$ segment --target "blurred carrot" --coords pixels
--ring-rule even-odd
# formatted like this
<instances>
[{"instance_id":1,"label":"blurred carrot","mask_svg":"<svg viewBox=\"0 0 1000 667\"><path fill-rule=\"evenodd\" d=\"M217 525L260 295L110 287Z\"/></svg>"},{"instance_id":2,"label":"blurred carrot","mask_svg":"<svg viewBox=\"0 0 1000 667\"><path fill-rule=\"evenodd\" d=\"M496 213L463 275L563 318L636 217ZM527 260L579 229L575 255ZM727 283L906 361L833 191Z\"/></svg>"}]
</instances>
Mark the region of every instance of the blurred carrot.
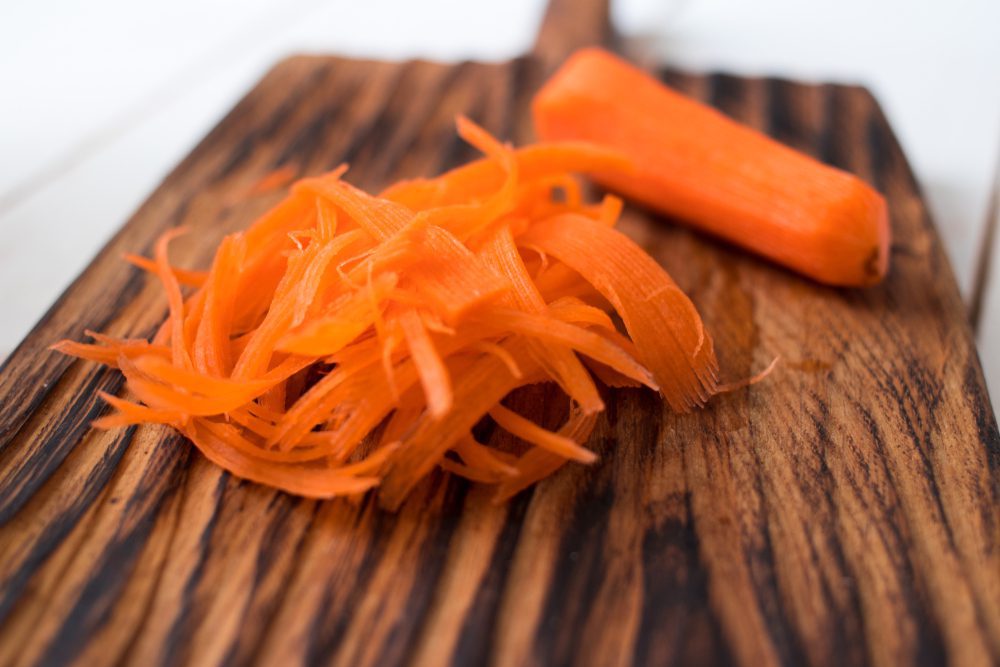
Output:
<instances>
[{"instance_id":1,"label":"blurred carrot","mask_svg":"<svg viewBox=\"0 0 1000 667\"><path fill-rule=\"evenodd\" d=\"M279 189L291 183L297 174L297 168L291 164L286 164L266 174L251 186L247 195L255 196Z\"/></svg>"},{"instance_id":2,"label":"blurred carrot","mask_svg":"<svg viewBox=\"0 0 1000 667\"><path fill-rule=\"evenodd\" d=\"M879 282L887 272L890 231L885 198L857 177L823 164L674 91L632 65L603 50L592 48L575 53L536 95L533 104L534 123L539 138L545 141L585 141L619 151L636 163L635 173L605 171L594 178L609 188L703 231L707 231L821 282L841 286L863 286Z\"/></svg>"}]
</instances>

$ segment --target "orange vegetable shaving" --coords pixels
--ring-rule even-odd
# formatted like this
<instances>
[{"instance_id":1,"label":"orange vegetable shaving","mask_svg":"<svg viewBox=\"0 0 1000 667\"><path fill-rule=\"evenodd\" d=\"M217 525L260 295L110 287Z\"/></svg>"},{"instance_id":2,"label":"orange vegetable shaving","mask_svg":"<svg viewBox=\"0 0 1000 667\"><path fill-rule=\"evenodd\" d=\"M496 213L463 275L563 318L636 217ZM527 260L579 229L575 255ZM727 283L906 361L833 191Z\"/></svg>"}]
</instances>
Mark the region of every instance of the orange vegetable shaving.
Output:
<instances>
[{"instance_id":1,"label":"orange vegetable shaving","mask_svg":"<svg viewBox=\"0 0 1000 667\"><path fill-rule=\"evenodd\" d=\"M586 203L575 173L629 173L631 162L614 152L584 143L549 143L514 149L461 118L458 132L486 156L435 178L403 181L375 197L341 180L346 168L295 182L286 198L244 231L223 238L207 273L179 269L168 261L168 245L182 230L167 230L155 244L154 259L128 258L161 280L170 313L152 342L92 334L95 343L61 341L53 349L121 369L131 397L104 396L113 410L95 424L104 429L144 423L169 424L189 438L212 461L237 476L306 497L352 497L377 486L381 504L392 509L435 467L497 488L497 498L507 498L569 462L592 463L598 456L585 445L603 407L594 376L613 384L651 387L681 412L701 405L720 388L712 343L693 305L658 264L613 227L623 204L615 197ZM571 399L563 427L551 431L502 405L510 391L539 382L555 382ZM509 451L473 439L474 426L489 418L521 445ZM625 325L620 332L607 312L594 304L614 309Z\"/></svg>"},{"instance_id":2,"label":"orange vegetable shaving","mask_svg":"<svg viewBox=\"0 0 1000 667\"><path fill-rule=\"evenodd\" d=\"M247 193L251 196L255 196L276 190L286 186L294 180L298 169L293 165L289 164L281 166L265 175L253 184Z\"/></svg>"}]
</instances>

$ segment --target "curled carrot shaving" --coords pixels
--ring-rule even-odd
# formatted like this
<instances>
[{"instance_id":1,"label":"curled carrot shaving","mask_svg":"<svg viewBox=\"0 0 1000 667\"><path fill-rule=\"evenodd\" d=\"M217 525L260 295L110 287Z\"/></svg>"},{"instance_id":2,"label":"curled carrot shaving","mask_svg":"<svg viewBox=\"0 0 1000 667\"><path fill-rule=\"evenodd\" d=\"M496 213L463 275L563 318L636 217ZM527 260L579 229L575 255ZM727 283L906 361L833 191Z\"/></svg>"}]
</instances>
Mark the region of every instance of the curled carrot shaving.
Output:
<instances>
[{"instance_id":1,"label":"curled carrot shaving","mask_svg":"<svg viewBox=\"0 0 1000 667\"><path fill-rule=\"evenodd\" d=\"M674 409L687 410L703 404L713 394L743 385L719 385L712 341L692 303L655 261L614 227L623 203L611 195L596 203L586 202L577 173L631 174L631 161L609 150L577 142L541 144L515 149L466 119L458 119L459 134L485 154L483 158L434 178L402 182L375 196L342 181L346 167L293 183L288 196L245 230L223 238L206 273L178 269L168 261L169 243L183 231L172 228L156 241L152 260L129 256L128 260L157 276L166 294L170 314L151 342L93 335L94 343L58 342L54 350L117 368L124 374L130 399L104 395L112 411L94 425L104 428L153 423L170 425L188 437L211 461L240 477L305 497L357 497L377 486L381 505L394 510L423 478L437 468L496 488L498 500L507 498L571 462L592 463L598 456L586 446L603 405L594 376L611 386L643 386L659 391ZM571 400L567 420L552 432L501 404L514 389L539 382L555 382ZM500 446L475 441L473 427L488 417L511 436ZM284 185L285 171L262 178L257 188ZM610 309L624 321L624 331L617 328Z\"/></svg>"},{"instance_id":2,"label":"curled carrot shaving","mask_svg":"<svg viewBox=\"0 0 1000 667\"><path fill-rule=\"evenodd\" d=\"M596 455L567 437L546 430L527 419L509 410L501 405L496 405L489 412L490 416L502 427L517 436L530 443L568 459L586 463L596 461Z\"/></svg>"},{"instance_id":3,"label":"curled carrot shaving","mask_svg":"<svg viewBox=\"0 0 1000 667\"><path fill-rule=\"evenodd\" d=\"M294 165L286 164L266 174L252 185L247 193L251 196L260 195L286 186L293 181L298 171Z\"/></svg>"},{"instance_id":4,"label":"curled carrot shaving","mask_svg":"<svg viewBox=\"0 0 1000 667\"><path fill-rule=\"evenodd\" d=\"M207 272L190 270L172 266L171 270L180 284L196 287L201 287L204 283L208 276ZM133 265L150 273L156 274L158 270L157 265L155 261L145 257L131 253L126 253L123 257L125 260Z\"/></svg>"},{"instance_id":5,"label":"curled carrot shaving","mask_svg":"<svg viewBox=\"0 0 1000 667\"><path fill-rule=\"evenodd\" d=\"M418 313L413 310L406 310L399 316L398 321L404 336L412 358L417 367L418 373L425 392L428 410L432 416L442 417L451 410L453 399L449 372L443 361Z\"/></svg>"}]
</instances>

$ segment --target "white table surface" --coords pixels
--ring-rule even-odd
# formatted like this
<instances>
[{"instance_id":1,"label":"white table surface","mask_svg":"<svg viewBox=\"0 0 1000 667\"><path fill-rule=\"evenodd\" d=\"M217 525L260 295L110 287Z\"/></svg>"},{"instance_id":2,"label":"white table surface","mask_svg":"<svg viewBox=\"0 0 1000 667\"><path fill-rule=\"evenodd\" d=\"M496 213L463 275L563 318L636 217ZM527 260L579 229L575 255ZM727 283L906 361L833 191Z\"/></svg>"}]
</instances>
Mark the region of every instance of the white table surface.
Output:
<instances>
[{"instance_id":1,"label":"white table surface","mask_svg":"<svg viewBox=\"0 0 1000 667\"><path fill-rule=\"evenodd\" d=\"M383 58L504 59L529 49L544 7L544 1L396 0L174 0L154 5L128 0L6 0L0 4L0 276L0 358L7 355L94 254L171 169L276 60L291 53L307 51ZM863 83L871 88L884 107L924 188L963 293L970 293L983 235L988 193L1000 163L1000 3L995 0L756 0L623 0L613 7L618 29L670 64L694 70L722 69L732 72ZM997 408L1000 404L1000 267L996 267L987 290L979 347Z\"/></svg>"}]
</instances>

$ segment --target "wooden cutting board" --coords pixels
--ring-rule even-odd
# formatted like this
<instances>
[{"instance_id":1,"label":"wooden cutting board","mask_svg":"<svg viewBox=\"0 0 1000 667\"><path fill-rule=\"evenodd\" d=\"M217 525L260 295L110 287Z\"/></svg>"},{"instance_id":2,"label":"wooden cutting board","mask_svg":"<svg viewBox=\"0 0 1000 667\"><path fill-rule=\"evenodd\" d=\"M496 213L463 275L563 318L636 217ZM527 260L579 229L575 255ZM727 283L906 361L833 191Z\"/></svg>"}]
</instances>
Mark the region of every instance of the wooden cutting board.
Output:
<instances>
[{"instance_id":1,"label":"wooden cutting board","mask_svg":"<svg viewBox=\"0 0 1000 667\"><path fill-rule=\"evenodd\" d=\"M383 513L370 498L360 505L300 500L223 474L170 431L152 426L101 434L87 425L104 410L95 392L120 390L118 375L45 351L48 344L90 328L122 335L148 335L166 313L157 285L119 260L122 251L147 252L163 229L185 223L198 232L172 246L178 264L204 268L216 239L247 224L277 197L240 198L260 175L287 163L310 175L348 160L352 182L374 189L400 177L432 174L472 156L452 131L455 113L464 112L503 138L529 140L527 101L547 72L574 46L609 39L605 1L553 3L533 55L502 64L387 63L300 56L279 63L170 175L45 316L0 372L0 664L334 664L338 665L737 664L986 664L1000 659L1000 439L955 281L904 156L875 100L862 88L660 70L658 75L677 88L830 163L857 173L888 195L895 240L886 284L866 291L824 288L660 218L630 208L622 226L664 265L693 299L713 334L726 378L744 378L780 354L782 362L767 382L715 399L695 415L672 415L647 391L614 391L590 444L602 457L591 467L572 466L504 506L492 506L487 492L437 473L396 514ZM516 407L543 420L555 418L553 393L541 389L516 395Z\"/></svg>"}]
</instances>

